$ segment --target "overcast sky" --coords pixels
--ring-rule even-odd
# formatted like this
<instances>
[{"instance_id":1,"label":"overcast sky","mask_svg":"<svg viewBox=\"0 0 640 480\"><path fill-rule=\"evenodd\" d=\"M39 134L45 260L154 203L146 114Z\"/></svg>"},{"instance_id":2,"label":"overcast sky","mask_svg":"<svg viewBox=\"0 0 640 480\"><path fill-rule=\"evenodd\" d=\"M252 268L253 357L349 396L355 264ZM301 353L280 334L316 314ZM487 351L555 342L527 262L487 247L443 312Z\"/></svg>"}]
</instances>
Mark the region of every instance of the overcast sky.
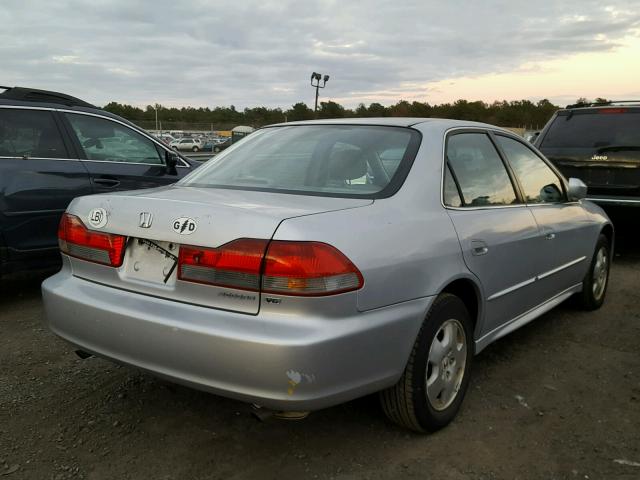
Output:
<instances>
[{"instance_id":1,"label":"overcast sky","mask_svg":"<svg viewBox=\"0 0 640 480\"><path fill-rule=\"evenodd\" d=\"M403 99L438 103L462 98L490 101L495 99L548 98L562 104L581 96L640 97L640 0L612 1L571 0L441 1L418 0L386 1L369 0L155 1L1 0L0 5L0 83L63 91L99 105L112 101L144 105L157 102L167 105L216 106L220 105L288 107L301 100L312 106L314 93L308 82L312 71L332 75L320 99L332 99L349 106L376 101L389 105Z\"/></svg>"}]
</instances>

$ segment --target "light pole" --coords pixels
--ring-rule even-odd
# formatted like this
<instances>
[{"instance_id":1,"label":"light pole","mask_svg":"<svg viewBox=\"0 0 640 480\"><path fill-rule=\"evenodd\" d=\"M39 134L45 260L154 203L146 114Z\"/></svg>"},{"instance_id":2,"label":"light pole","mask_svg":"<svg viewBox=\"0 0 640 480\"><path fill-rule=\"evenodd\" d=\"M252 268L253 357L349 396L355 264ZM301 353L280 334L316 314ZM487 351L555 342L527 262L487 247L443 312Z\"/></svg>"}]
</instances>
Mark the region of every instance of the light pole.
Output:
<instances>
[{"instance_id":1,"label":"light pole","mask_svg":"<svg viewBox=\"0 0 640 480\"><path fill-rule=\"evenodd\" d=\"M154 105L155 111L155 128L157 134L158 132L158 109L159 105L157 103Z\"/></svg>"},{"instance_id":2,"label":"light pole","mask_svg":"<svg viewBox=\"0 0 640 480\"><path fill-rule=\"evenodd\" d=\"M327 75L321 76L323 75L314 71L311 76L311 86L316 88L315 105L314 112L317 112L318 107L318 103L319 89L321 88L325 88L326 84L330 77ZM322 85L320 84L321 80L323 81ZM314 84L314 80L317 82Z\"/></svg>"}]
</instances>

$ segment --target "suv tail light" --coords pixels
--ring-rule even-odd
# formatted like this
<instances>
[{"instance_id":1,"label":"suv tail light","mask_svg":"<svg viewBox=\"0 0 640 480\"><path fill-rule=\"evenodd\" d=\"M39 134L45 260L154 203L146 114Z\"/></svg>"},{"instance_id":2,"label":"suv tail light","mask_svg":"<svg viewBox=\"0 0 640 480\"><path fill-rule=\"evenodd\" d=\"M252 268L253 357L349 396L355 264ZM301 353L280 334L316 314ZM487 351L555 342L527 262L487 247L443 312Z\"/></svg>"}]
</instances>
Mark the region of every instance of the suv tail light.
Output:
<instances>
[{"instance_id":1,"label":"suv tail light","mask_svg":"<svg viewBox=\"0 0 640 480\"><path fill-rule=\"evenodd\" d=\"M217 248L208 248L184 245L180 247L178 278L183 280L245 290L258 291L260 286L260 274L261 264L268 241L256 239L238 239Z\"/></svg>"},{"instance_id":2,"label":"suv tail light","mask_svg":"<svg viewBox=\"0 0 640 480\"><path fill-rule=\"evenodd\" d=\"M76 216L65 213L62 217L59 225L58 232L59 246L61 251L71 256L96 263L117 267L122 266L124 249L126 242L125 236L93 231L86 228L82 221Z\"/></svg>"},{"instance_id":3,"label":"suv tail light","mask_svg":"<svg viewBox=\"0 0 640 480\"><path fill-rule=\"evenodd\" d=\"M270 293L310 296L318 296L336 294L358 289L363 285L362 275L351 261L335 248L325 243L313 242L272 241L267 252L262 283L263 292Z\"/></svg>"},{"instance_id":4,"label":"suv tail light","mask_svg":"<svg viewBox=\"0 0 640 480\"><path fill-rule=\"evenodd\" d=\"M274 241L255 239L239 239L217 248L209 248L184 245L180 247L178 276L180 280L232 288L270 293L303 296L319 296L336 294L359 289L363 284L362 275L352 262L339 251L330 245L316 242Z\"/></svg>"}]
</instances>

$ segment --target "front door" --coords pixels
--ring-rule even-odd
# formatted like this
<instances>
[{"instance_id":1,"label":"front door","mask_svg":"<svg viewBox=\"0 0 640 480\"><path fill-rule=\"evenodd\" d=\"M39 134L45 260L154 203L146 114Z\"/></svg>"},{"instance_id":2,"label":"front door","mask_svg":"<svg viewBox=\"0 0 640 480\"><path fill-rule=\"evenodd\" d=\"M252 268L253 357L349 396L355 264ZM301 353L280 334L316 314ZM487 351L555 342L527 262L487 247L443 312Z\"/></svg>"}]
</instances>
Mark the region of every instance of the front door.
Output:
<instances>
[{"instance_id":1,"label":"front door","mask_svg":"<svg viewBox=\"0 0 640 480\"><path fill-rule=\"evenodd\" d=\"M593 253L592 236L587 232L591 227L582 206L575 202L569 202L561 179L546 162L524 143L514 138L499 134L495 136L499 146L509 162L517 178L526 201L540 229L540 238L537 249L545 254L540 257L537 275L539 283L537 291L541 302L550 298L567 289L580 283L584 277Z\"/></svg>"},{"instance_id":2,"label":"front door","mask_svg":"<svg viewBox=\"0 0 640 480\"><path fill-rule=\"evenodd\" d=\"M487 133L461 131L448 135L446 148L447 166L445 173L444 200L458 236L466 265L479 279L484 291L486 309L484 322L480 336L488 333L535 306L531 293L535 287L536 258L533 254L539 238L539 230L531 212L519 199L510 174Z\"/></svg>"},{"instance_id":3,"label":"front door","mask_svg":"<svg viewBox=\"0 0 640 480\"><path fill-rule=\"evenodd\" d=\"M87 171L81 163L70 154L71 146L65 141L53 112L48 110L9 108L0 108L0 239L4 239L4 261L21 262L29 261L42 266L46 263L59 260L57 237L57 229L60 217L74 197L92 193Z\"/></svg>"},{"instance_id":4,"label":"front door","mask_svg":"<svg viewBox=\"0 0 640 480\"><path fill-rule=\"evenodd\" d=\"M165 150L146 137L120 122L96 116L72 113L65 113L64 117L78 149L83 163L90 175L93 191L97 193L158 187L176 182L189 168L178 168L172 172L167 169L164 158Z\"/></svg>"}]
</instances>

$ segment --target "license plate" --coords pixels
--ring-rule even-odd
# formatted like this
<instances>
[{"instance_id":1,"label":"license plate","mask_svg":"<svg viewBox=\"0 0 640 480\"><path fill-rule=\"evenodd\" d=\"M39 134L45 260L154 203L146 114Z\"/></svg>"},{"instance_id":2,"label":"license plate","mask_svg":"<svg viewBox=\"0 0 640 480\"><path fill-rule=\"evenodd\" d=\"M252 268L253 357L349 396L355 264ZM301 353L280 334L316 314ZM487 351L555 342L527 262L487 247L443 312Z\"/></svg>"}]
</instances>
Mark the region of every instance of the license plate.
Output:
<instances>
[{"instance_id":1,"label":"license plate","mask_svg":"<svg viewBox=\"0 0 640 480\"><path fill-rule=\"evenodd\" d=\"M131 279L165 285L174 285L176 277L177 258L179 247L175 243L155 241L144 239L132 238L127 247L127 255L125 265L126 276Z\"/></svg>"}]
</instances>

